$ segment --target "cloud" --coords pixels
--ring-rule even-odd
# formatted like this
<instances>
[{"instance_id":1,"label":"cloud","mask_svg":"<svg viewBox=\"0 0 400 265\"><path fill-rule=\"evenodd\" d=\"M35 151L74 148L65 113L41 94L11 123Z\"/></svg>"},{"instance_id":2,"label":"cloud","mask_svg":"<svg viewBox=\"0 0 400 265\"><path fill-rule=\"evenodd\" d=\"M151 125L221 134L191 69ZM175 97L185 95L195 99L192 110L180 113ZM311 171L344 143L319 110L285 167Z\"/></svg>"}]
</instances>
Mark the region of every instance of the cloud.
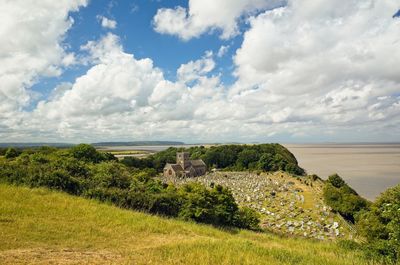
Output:
<instances>
[{"instance_id":1,"label":"cloud","mask_svg":"<svg viewBox=\"0 0 400 265\"><path fill-rule=\"evenodd\" d=\"M153 62L148 59L136 60L131 54L127 54L123 52L117 36L112 34L108 34L98 42L90 42L82 48L88 51L91 59L94 64L85 75L79 77L69 90L68 90L55 101L45 102L40 102L37 111L46 114L47 118L66 119L76 116L94 116L133 111L137 108L147 105L147 97L149 97L157 83L163 79L162 73L157 69L153 68Z\"/></svg>"},{"instance_id":2,"label":"cloud","mask_svg":"<svg viewBox=\"0 0 400 265\"><path fill-rule=\"evenodd\" d=\"M116 29L117 25L117 22L116 21L103 16L97 16L98 20L101 22L101 26L104 28L109 29Z\"/></svg>"},{"instance_id":3,"label":"cloud","mask_svg":"<svg viewBox=\"0 0 400 265\"><path fill-rule=\"evenodd\" d=\"M212 53L207 52L202 59L183 64L177 74L180 79L176 82L172 82L165 79L161 70L153 66L153 62L149 58L137 59L131 54L125 53L119 39L116 35L109 33L98 41L92 41L83 46L81 49L89 53L89 58L93 65L84 75L80 77L72 84L64 84L58 87L52 97L39 103L31 116L31 122L40 120L45 121L49 131L53 130L56 135L61 135L67 139L84 139L90 133L93 138L103 137L107 134L117 137L131 138L138 134L142 136L149 134L160 135L164 133L170 134L179 126L185 126L189 127L196 123L193 119L197 108L221 95L221 91L219 78L215 76L206 77L213 68ZM186 84L190 79L191 85ZM32 128L32 124L28 127Z\"/></svg>"},{"instance_id":4,"label":"cloud","mask_svg":"<svg viewBox=\"0 0 400 265\"><path fill-rule=\"evenodd\" d=\"M62 67L70 65L74 62L74 55L66 52L63 47L62 43L64 35L74 22L69 16L69 12L76 11L81 7L86 5L87 0L76 0L72 1L68 0L52 1L30 1L16 0L14 1L1 1L0 6L0 15L2 22L0 28L0 104L0 122L9 123L19 115L22 108L26 107L31 102L32 92L28 90L32 85L36 83L39 77L43 77L59 76L62 71Z\"/></svg>"},{"instance_id":5,"label":"cloud","mask_svg":"<svg viewBox=\"0 0 400 265\"><path fill-rule=\"evenodd\" d=\"M228 39L238 34L240 30L236 22L242 17L257 11L276 7L286 3L282 0L221 0L217 1L211 0L189 0L189 7L185 8L178 6L173 9L167 8L163 8L159 9L153 19L154 30L163 34L175 35L184 40L198 37L204 33L215 30L221 30L221 39Z\"/></svg>"},{"instance_id":6,"label":"cloud","mask_svg":"<svg viewBox=\"0 0 400 265\"><path fill-rule=\"evenodd\" d=\"M215 67L215 63L212 57L213 53L209 51L204 55L204 57L200 59L195 61L191 61L185 64L182 64L177 71L178 79L181 81L185 82L189 82L200 78L200 77L205 75L212 71Z\"/></svg>"},{"instance_id":7,"label":"cloud","mask_svg":"<svg viewBox=\"0 0 400 265\"><path fill-rule=\"evenodd\" d=\"M217 53L217 56L221 58L222 57L227 53L230 47L229 45L222 45L219 49Z\"/></svg>"},{"instance_id":8,"label":"cloud","mask_svg":"<svg viewBox=\"0 0 400 265\"><path fill-rule=\"evenodd\" d=\"M380 118L380 127L388 126L400 121L391 114L396 108L393 98L400 90L400 83L398 62L400 58L400 22L392 17L399 4L395 1L354 0L350 1L293 1L284 7L265 12L250 19L250 28L244 35L244 40L234 59L236 66L235 74L238 80L229 92L231 97L246 102L253 102L254 107L267 108L274 123L293 121L317 124L335 127L336 132L346 128L361 126L376 128L376 124L371 123ZM265 106L267 99L259 100L260 98L279 99L279 102ZM376 114L376 110L370 106L380 106L385 109ZM285 111L285 106L290 106L291 111ZM382 96L388 96L385 100Z\"/></svg>"}]
</instances>

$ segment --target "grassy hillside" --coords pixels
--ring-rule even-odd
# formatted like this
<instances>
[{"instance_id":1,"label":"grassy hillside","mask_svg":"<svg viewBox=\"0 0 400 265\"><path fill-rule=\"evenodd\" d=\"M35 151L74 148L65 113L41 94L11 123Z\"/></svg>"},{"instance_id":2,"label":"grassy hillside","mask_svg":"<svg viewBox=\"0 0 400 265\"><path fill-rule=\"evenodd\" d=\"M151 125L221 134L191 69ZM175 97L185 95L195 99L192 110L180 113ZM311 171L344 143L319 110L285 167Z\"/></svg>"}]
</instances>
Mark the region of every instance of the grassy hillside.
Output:
<instances>
[{"instance_id":1,"label":"grassy hillside","mask_svg":"<svg viewBox=\"0 0 400 265\"><path fill-rule=\"evenodd\" d=\"M202 225L167 219L121 209L97 202L44 189L31 189L0 184L0 263L6 264L29 263L46 263L80 264L84 263L131 264L366 264L360 253L341 249L336 244L302 239L282 238L272 235L243 231L229 232Z\"/></svg>"}]
</instances>

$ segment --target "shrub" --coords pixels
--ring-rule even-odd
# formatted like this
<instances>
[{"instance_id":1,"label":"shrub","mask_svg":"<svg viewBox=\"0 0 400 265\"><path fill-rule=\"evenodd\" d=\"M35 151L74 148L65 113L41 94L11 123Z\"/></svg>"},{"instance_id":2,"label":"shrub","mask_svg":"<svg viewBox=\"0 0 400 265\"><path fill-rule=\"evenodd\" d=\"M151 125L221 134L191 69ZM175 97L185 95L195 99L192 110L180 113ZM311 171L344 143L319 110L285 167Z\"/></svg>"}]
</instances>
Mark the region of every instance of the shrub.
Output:
<instances>
[{"instance_id":1,"label":"shrub","mask_svg":"<svg viewBox=\"0 0 400 265\"><path fill-rule=\"evenodd\" d=\"M92 173L91 181L90 185L93 187L114 188L118 188L125 189L129 188L131 183L131 178L129 173L127 169L122 164L115 162L104 162L97 164L93 165L91 169Z\"/></svg>"},{"instance_id":2,"label":"shrub","mask_svg":"<svg viewBox=\"0 0 400 265\"><path fill-rule=\"evenodd\" d=\"M5 158L9 159L18 157L20 153L21 152L19 152L14 148L11 147L7 149L5 153Z\"/></svg>"},{"instance_id":3,"label":"shrub","mask_svg":"<svg viewBox=\"0 0 400 265\"><path fill-rule=\"evenodd\" d=\"M176 217L178 216L183 202L183 199L175 192L169 191L171 192L164 192L155 194L151 197L151 201L148 208L148 211L152 213L162 215Z\"/></svg>"},{"instance_id":4,"label":"shrub","mask_svg":"<svg viewBox=\"0 0 400 265\"><path fill-rule=\"evenodd\" d=\"M73 194L78 194L80 189L80 185L78 181L68 175L68 173L62 170L53 170L55 171L48 172L44 171L37 174L32 175L29 181L29 185L34 187L41 186L59 190L67 192Z\"/></svg>"},{"instance_id":5,"label":"shrub","mask_svg":"<svg viewBox=\"0 0 400 265\"><path fill-rule=\"evenodd\" d=\"M368 244L368 251L375 254L383 256L391 261L396 262L400 260L400 184L395 187L390 189L381 194L381 195L371 206L371 211L366 211L360 214L357 219L357 226L359 233L367 238Z\"/></svg>"},{"instance_id":6,"label":"shrub","mask_svg":"<svg viewBox=\"0 0 400 265\"><path fill-rule=\"evenodd\" d=\"M260 216L257 212L252 209L247 207L242 207L244 208L240 208L235 217L235 226L240 228L254 230L259 230L260 228L259 224L260 222Z\"/></svg>"},{"instance_id":7,"label":"shrub","mask_svg":"<svg viewBox=\"0 0 400 265\"><path fill-rule=\"evenodd\" d=\"M355 217L357 213L364 209L368 207L368 202L357 194L354 190L349 187L341 177L336 174L329 177L325 185L323 192L324 200L332 209L340 214L349 221L354 222Z\"/></svg>"},{"instance_id":8,"label":"shrub","mask_svg":"<svg viewBox=\"0 0 400 265\"><path fill-rule=\"evenodd\" d=\"M93 146L86 144L80 144L75 146L70 149L70 152L74 158L85 161L86 162L98 163L104 161L116 161L117 159L112 154L108 153L101 153L96 150Z\"/></svg>"},{"instance_id":9,"label":"shrub","mask_svg":"<svg viewBox=\"0 0 400 265\"><path fill-rule=\"evenodd\" d=\"M218 185L212 189L208 189L197 183L192 183L184 186L180 191L180 193L184 200L179 216L184 219L190 219L199 222L207 223L220 226L230 226L234 225L234 220L238 207L234 200L232 193L229 190Z\"/></svg>"}]
</instances>

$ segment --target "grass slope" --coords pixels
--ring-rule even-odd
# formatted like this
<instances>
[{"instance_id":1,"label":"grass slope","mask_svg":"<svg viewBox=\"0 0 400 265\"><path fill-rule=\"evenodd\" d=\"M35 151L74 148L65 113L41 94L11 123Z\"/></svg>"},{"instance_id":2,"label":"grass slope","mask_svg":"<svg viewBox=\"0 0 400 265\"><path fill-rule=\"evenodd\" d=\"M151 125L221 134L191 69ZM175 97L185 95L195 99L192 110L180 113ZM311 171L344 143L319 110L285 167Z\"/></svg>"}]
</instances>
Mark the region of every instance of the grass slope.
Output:
<instances>
[{"instance_id":1,"label":"grass slope","mask_svg":"<svg viewBox=\"0 0 400 265\"><path fill-rule=\"evenodd\" d=\"M303 239L283 238L274 235L244 231L231 232L219 230L213 227L153 216L121 209L97 202L44 189L31 189L0 184L0 264L11 264L39 263L44 264L83 264L87 263L126 264L366 264L359 253L341 249L333 243L312 241Z\"/></svg>"}]
</instances>

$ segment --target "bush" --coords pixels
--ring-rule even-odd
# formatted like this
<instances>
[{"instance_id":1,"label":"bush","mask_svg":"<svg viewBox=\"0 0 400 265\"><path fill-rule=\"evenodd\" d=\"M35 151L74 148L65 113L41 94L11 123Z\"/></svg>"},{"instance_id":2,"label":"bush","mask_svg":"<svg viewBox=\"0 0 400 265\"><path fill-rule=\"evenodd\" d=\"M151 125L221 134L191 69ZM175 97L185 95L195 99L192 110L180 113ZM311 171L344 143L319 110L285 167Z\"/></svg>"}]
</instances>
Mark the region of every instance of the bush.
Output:
<instances>
[{"instance_id":1,"label":"bush","mask_svg":"<svg viewBox=\"0 0 400 265\"><path fill-rule=\"evenodd\" d=\"M176 192L177 191L168 191L170 192L165 192L154 194L156 195L151 196L151 201L147 210L151 213L167 216L177 217L179 214L180 210L182 206L183 200Z\"/></svg>"},{"instance_id":2,"label":"bush","mask_svg":"<svg viewBox=\"0 0 400 265\"><path fill-rule=\"evenodd\" d=\"M368 244L364 245L364 252L366 256L368 259L376 261L382 264L398 264L397 262L399 259L399 248L388 241L384 240L377 240L375 241L369 242Z\"/></svg>"},{"instance_id":3,"label":"bush","mask_svg":"<svg viewBox=\"0 0 400 265\"><path fill-rule=\"evenodd\" d=\"M10 159L15 158L19 156L20 152L19 152L14 148L11 147L7 149L5 153L5 158Z\"/></svg>"},{"instance_id":4,"label":"bush","mask_svg":"<svg viewBox=\"0 0 400 265\"><path fill-rule=\"evenodd\" d=\"M131 178L129 173L127 169L122 164L115 162L104 162L97 164L93 165L91 169L92 173L92 176L89 184L93 187L112 188L117 188L126 189L130 187L131 182Z\"/></svg>"},{"instance_id":5,"label":"bush","mask_svg":"<svg viewBox=\"0 0 400 265\"><path fill-rule=\"evenodd\" d=\"M108 153L101 153L96 150L93 146L86 144L80 144L75 146L70 149L70 152L74 158L85 161L86 162L98 163L104 161L116 161L117 159L112 154Z\"/></svg>"},{"instance_id":6,"label":"bush","mask_svg":"<svg viewBox=\"0 0 400 265\"><path fill-rule=\"evenodd\" d=\"M259 224L260 222L260 216L257 212L252 209L247 207L242 207L244 208L240 208L235 217L235 226L240 228L254 230L259 230L260 228Z\"/></svg>"},{"instance_id":7,"label":"bush","mask_svg":"<svg viewBox=\"0 0 400 265\"><path fill-rule=\"evenodd\" d=\"M354 222L356 214L364 209L368 208L368 202L357 194L354 190L349 187L341 177L336 174L329 177L325 185L323 192L324 200L332 209L340 214L349 221Z\"/></svg>"},{"instance_id":8,"label":"bush","mask_svg":"<svg viewBox=\"0 0 400 265\"><path fill-rule=\"evenodd\" d=\"M327 180L327 183L329 183L333 186L337 188L340 188L347 185L343 179L337 174L335 174L330 176L329 176Z\"/></svg>"},{"instance_id":9,"label":"bush","mask_svg":"<svg viewBox=\"0 0 400 265\"><path fill-rule=\"evenodd\" d=\"M30 186L35 187L41 186L59 190L67 192L73 194L78 194L80 190L80 186L79 182L75 179L69 176L67 172L60 170L56 170L51 172L43 172L43 174L36 174L31 177L29 181Z\"/></svg>"},{"instance_id":10,"label":"bush","mask_svg":"<svg viewBox=\"0 0 400 265\"><path fill-rule=\"evenodd\" d=\"M142 159L134 157L124 157L121 162L125 165L129 167L135 168L139 169L152 168L152 164L151 160L147 159Z\"/></svg>"},{"instance_id":11,"label":"bush","mask_svg":"<svg viewBox=\"0 0 400 265\"><path fill-rule=\"evenodd\" d=\"M368 243L367 247L369 252L382 256L394 263L400 261L400 185L390 189L381 194L381 195L371 206L371 211L366 211L360 214L357 219L357 226L359 233L367 239Z\"/></svg>"},{"instance_id":12,"label":"bush","mask_svg":"<svg viewBox=\"0 0 400 265\"><path fill-rule=\"evenodd\" d=\"M229 190L218 185L212 189L208 189L197 183L192 183L184 186L180 191L180 193L184 201L179 214L180 217L187 220L193 220L199 222L211 224L219 226L233 226L234 224L235 214L237 213L238 207L234 200L232 193Z\"/></svg>"}]
</instances>

